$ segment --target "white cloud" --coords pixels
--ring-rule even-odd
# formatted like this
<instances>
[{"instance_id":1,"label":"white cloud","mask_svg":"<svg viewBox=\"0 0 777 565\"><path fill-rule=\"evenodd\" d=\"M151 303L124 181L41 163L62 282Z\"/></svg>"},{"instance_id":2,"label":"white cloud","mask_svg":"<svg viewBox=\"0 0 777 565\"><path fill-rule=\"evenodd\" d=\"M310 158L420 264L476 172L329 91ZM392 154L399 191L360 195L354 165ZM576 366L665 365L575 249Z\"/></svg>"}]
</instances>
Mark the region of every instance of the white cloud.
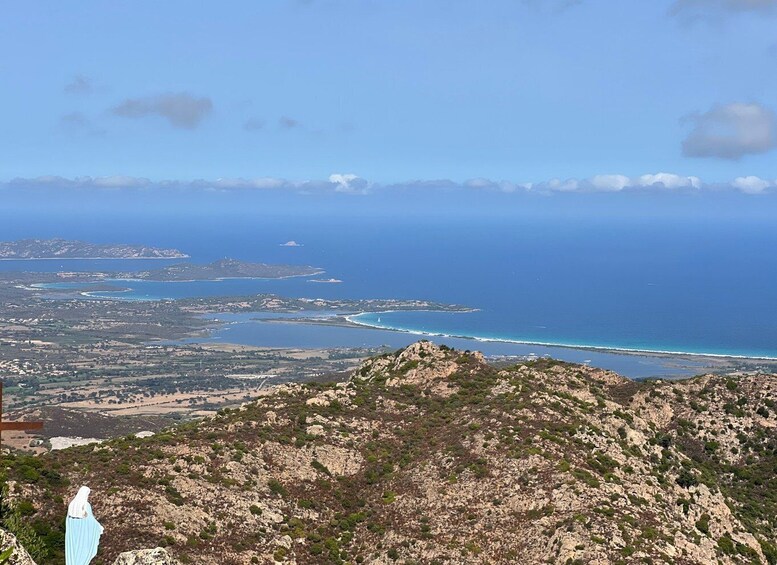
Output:
<instances>
[{"instance_id":1,"label":"white cloud","mask_svg":"<svg viewBox=\"0 0 777 565\"><path fill-rule=\"evenodd\" d=\"M517 183L505 180L497 181L493 181L487 178L477 177L479 178L468 179L462 185L468 188L499 191L508 193L515 192L519 190L528 190L532 187L530 183Z\"/></svg>"},{"instance_id":2,"label":"white cloud","mask_svg":"<svg viewBox=\"0 0 777 565\"><path fill-rule=\"evenodd\" d=\"M655 174L648 174L638 177L631 186L648 187L655 187L662 186L667 189L691 188L698 189L702 188L702 182L700 178L693 176L682 176L670 173L659 173Z\"/></svg>"},{"instance_id":3,"label":"white cloud","mask_svg":"<svg viewBox=\"0 0 777 565\"><path fill-rule=\"evenodd\" d=\"M772 111L758 104L752 103L733 103L728 105L716 106L706 113L691 115L685 119L693 124L693 128L682 144L683 154L690 157L712 157L736 160L746 155L763 153L777 147L777 121Z\"/></svg>"},{"instance_id":4,"label":"white cloud","mask_svg":"<svg viewBox=\"0 0 777 565\"><path fill-rule=\"evenodd\" d=\"M57 176L41 176L33 178L16 178L6 182L0 181L0 188L34 189L45 188L58 190L77 189L107 190L197 190L223 192L236 191L284 191L297 194L336 193L359 195L376 193L400 195L409 191L441 191L454 193L463 190L527 194L578 193L679 192L707 192L734 191L746 194L777 194L777 180L762 179L756 176L740 176L729 182L704 183L699 177L660 172L633 177L620 174L601 174L585 179L569 178L564 180L557 178L535 183L521 183L503 180L495 181L481 177L459 182L448 180L410 181L391 184L377 184L351 173L333 173L325 180L296 181L274 177L201 179L195 180L167 180L155 181L142 177L119 175L94 177L88 176L69 178Z\"/></svg>"},{"instance_id":5,"label":"white cloud","mask_svg":"<svg viewBox=\"0 0 777 565\"><path fill-rule=\"evenodd\" d=\"M15 178L7 184L12 186L53 187L65 189L70 188L75 188L118 189L133 189L148 187L153 185L152 181L146 178L120 175L95 177L87 176L75 177L71 179L54 175L46 175L32 178Z\"/></svg>"},{"instance_id":6,"label":"white cloud","mask_svg":"<svg viewBox=\"0 0 777 565\"><path fill-rule=\"evenodd\" d=\"M548 189L552 191L565 192L572 192L577 191L580 187L580 181L576 179L571 179L563 180L555 178L544 184Z\"/></svg>"},{"instance_id":7,"label":"white cloud","mask_svg":"<svg viewBox=\"0 0 777 565\"><path fill-rule=\"evenodd\" d=\"M334 173L329 176L329 182L333 185L336 192L356 194L365 194L370 187L370 183L357 175L353 174L346 174Z\"/></svg>"},{"instance_id":8,"label":"white cloud","mask_svg":"<svg viewBox=\"0 0 777 565\"><path fill-rule=\"evenodd\" d=\"M749 194L760 194L766 191L767 189L775 187L777 182L774 182L762 179L756 176L748 176L744 177L739 177L732 181L731 186L742 192Z\"/></svg>"},{"instance_id":9,"label":"white cloud","mask_svg":"<svg viewBox=\"0 0 777 565\"><path fill-rule=\"evenodd\" d=\"M195 181L213 188L226 190L237 189L274 189L283 188L288 184L287 180L270 177L261 177L252 179L236 178L220 178L213 181Z\"/></svg>"},{"instance_id":10,"label":"white cloud","mask_svg":"<svg viewBox=\"0 0 777 565\"><path fill-rule=\"evenodd\" d=\"M591 178L591 185L596 189L602 191L619 191L631 185L631 179L627 176L616 174L607 174L605 175L597 175Z\"/></svg>"},{"instance_id":11,"label":"white cloud","mask_svg":"<svg viewBox=\"0 0 777 565\"><path fill-rule=\"evenodd\" d=\"M140 188L148 186L152 183L150 180L146 178L119 175L109 176L90 178L92 177L86 177L83 179L83 183L91 185L97 188Z\"/></svg>"},{"instance_id":12,"label":"white cloud","mask_svg":"<svg viewBox=\"0 0 777 565\"><path fill-rule=\"evenodd\" d=\"M480 177L467 180L464 183L465 186L469 188L480 189L488 189L495 188L497 183L485 178Z\"/></svg>"},{"instance_id":13,"label":"white cloud","mask_svg":"<svg viewBox=\"0 0 777 565\"><path fill-rule=\"evenodd\" d=\"M641 190L657 190L664 189L675 190L702 189L704 185L700 178L693 176L685 176L669 173L646 174L636 177L631 177L620 174L606 174L596 175L587 179L552 179L548 181L536 183L526 183L519 185L527 190L540 193L555 192L578 192L585 193L608 192L617 192ZM483 180L481 184L489 181Z\"/></svg>"}]
</instances>

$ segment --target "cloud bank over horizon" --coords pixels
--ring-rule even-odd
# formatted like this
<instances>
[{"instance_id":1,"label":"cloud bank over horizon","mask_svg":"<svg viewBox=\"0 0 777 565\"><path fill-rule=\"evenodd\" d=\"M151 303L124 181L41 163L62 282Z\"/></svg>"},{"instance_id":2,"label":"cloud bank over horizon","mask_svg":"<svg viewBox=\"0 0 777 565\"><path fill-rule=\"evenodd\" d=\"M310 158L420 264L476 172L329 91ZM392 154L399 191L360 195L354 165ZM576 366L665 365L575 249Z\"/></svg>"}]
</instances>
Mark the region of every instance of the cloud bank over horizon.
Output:
<instances>
[{"instance_id":1,"label":"cloud bank over horizon","mask_svg":"<svg viewBox=\"0 0 777 565\"><path fill-rule=\"evenodd\" d=\"M375 183L352 173L333 173L327 179L313 180L293 180L274 177L201 179L189 180L152 180L148 178L122 175L102 176L85 176L69 178L54 175L34 177L18 177L0 183L0 189L21 189L104 190L185 191L194 190L214 192L249 191L283 191L306 195L318 193L322 194L363 195L407 191L460 190L543 195L557 194L674 193L704 193L735 192L749 195L777 194L777 179L766 179L753 175L737 177L729 182L705 182L699 177L660 172L630 177L619 174L601 174L586 178L555 178L538 182L516 182L478 177L459 182L450 179L416 180L394 183Z\"/></svg>"}]
</instances>

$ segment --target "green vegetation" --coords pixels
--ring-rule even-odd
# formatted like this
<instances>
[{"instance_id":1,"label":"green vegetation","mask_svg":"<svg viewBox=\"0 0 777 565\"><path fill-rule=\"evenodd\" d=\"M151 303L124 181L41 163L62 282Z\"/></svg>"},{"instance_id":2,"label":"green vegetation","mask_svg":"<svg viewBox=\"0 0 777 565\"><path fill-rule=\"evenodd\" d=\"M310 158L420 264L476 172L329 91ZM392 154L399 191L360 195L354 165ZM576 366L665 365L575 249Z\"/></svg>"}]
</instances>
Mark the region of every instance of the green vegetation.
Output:
<instances>
[{"instance_id":1,"label":"green vegetation","mask_svg":"<svg viewBox=\"0 0 777 565\"><path fill-rule=\"evenodd\" d=\"M5 550L1 552L0 553L0 565L7 563L12 556L14 552L14 548L10 547Z\"/></svg>"},{"instance_id":2,"label":"green vegetation","mask_svg":"<svg viewBox=\"0 0 777 565\"><path fill-rule=\"evenodd\" d=\"M702 533L709 536L709 522L710 518L709 514L704 513L700 518L695 524L695 527Z\"/></svg>"},{"instance_id":3,"label":"green vegetation","mask_svg":"<svg viewBox=\"0 0 777 565\"><path fill-rule=\"evenodd\" d=\"M282 497L288 496L288 492L286 488L275 478L271 478L268 482L268 487L271 492Z\"/></svg>"},{"instance_id":4,"label":"green vegetation","mask_svg":"<svg viewBox=\"0 0 777 565\"><path fill-rule=\"evenodd\" d=\"M213 420L176 427L144 440L128 437L35 458L14 455L3 460L7 475L33 496L3 510L3 524L38 547L41 565L57 562L63 543L60 510L69 481L91 484L126 505L123 490L150 495L170 506L203 508L186 483L193 479L209 491L234 497L245 515L235 520L219 509L193 526L160 521L167 535L156 532L148 542L168 545L184 563L199 556L252 551L279 562L347 564L379 558L408 563L431 547L439 549L440 563L453 559L520 561L527 549L516 542L495 557L493 538L503 524L551 539L562 527L583 537L576 552L594 548L613 562L629 562L642 551L655 563L662 560L661 548L678 533L695 542L711 536L720 556L734 556L745 563L753 560L753 549L724 534L700 505L697 490L705 487L724 495L735 517L757 538L770 564L775 562L776 452L774 433L757 426L735 428L731 422L697 415L688 399L700 398L709 412L752 415L761 407L774 412L764 401L740 401L748 392L747 382L718 379L703 387L688 383L635 383L597 378L585 369L547 359L499 370L482 364L475 354L442 350L411 359L383 356L389 369L378 371L366 365L347 389L330 382L290 388L237 410L222 410ZM670 422L654 422L631 407L636 402L674 403ZM440 382L417 378L430 367L430 357L442 354L459 365ZM665 489L644 499L630 487L646 477ZM557 489L565 493L561 501L575 500L574 513L550 494ZM515 494L535 496L522 510L516 510ZM310 424L322 423L322 433L307 434ZM294 541L288 548L275 542L287 534ZM438 497L434 506L425 506L427 497ZM328 401L307 403L313 394ZM731 457L732 438L736 438L736 457ZM612 532L624 543L614 548ZM698 516L689 529L686 516ZM343 466L328 463L342 456ZM494 523L493 532L480 526Z\"/></svg>"},{"instance_id":5,"label":"green vegetation","mask_svg":"<svg viewBox=\"0 0 777 565\"><path fill-rule=\"evenodd\" d=\"M18 504L12 506L8 501L8 487L3 476L0 476L0 526L14 535L20 543L35 560L41 560L53 555L53 551L48 547L48 543L52 542L56 536L51 536L51 531L37 521L31 521L29 517L31 513L32 505L29 501L23 500ZM7 561L12 553L12 548L10 554L7 549L0 556L0 563ZM58 541L64 541L64 531L61 537Z\"/></svg>"}]
</instances>

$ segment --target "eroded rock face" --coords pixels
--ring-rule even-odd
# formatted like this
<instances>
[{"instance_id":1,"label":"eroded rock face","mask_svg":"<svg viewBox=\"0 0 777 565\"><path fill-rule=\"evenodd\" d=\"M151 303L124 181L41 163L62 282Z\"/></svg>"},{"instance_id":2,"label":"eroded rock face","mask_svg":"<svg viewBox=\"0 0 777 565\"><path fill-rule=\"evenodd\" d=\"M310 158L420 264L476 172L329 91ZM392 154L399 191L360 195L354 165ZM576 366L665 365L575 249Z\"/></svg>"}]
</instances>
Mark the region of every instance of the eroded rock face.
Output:
<instances>
[{"instance_id":1,"label":"eroded rock face","mask_svg":"<svg viewBox=\"0 0 777 565\"><path fill-rule=\"evenodd\" d=\"M777 375L705 376L678 382L635 382L607 371L546 359L499 367L489 366L480 355L420 342L401 351L367 360L348 383L285 384L264 398L195 424L174 428L147 439L117 440L97 446L53 454L42 460L74 485L88 483L96 494L93 507L107 531L100 555L108 564L121 553L117 565L173 563L162 549L120 553L165 541L175 558L195 565L308 564L342 561L386 565L397 563L593 563L738 564L775 562L774 494L777 490ZM38 519L60 525L63 511L51 503L51 495L72 496L59 484L47 482L53 474L46 468L33 484L16 475L14 493L32 502Z\"/></svg>"},{"instance_id":2,"label":"eroded rock face","mask_svg":"<svg viewBox=\"0 0 777 565\"><path fill-rule=\"evenodd\" d=\"M476 370L486 362L480 352L457 354L446 348L442 348L429 341L420 341L409 346L396 355L384 356L365 362L358 375L367 380L388 376L387 386L395 387L407 385L420 387L432 394L445 397L451 396L458 390L458 386L450 381L451 375L460 371L469 371Z\"/></svg>"},{"instance_id":3,"label":"eroded rock face","mask_svg":"<svg viewBox=\"0 0 777 565\"><path fill-rule=\"evenodd\" d=\"M157 548L153 549L147 549L125 552L120 554L112 565L179 565L178 561L172 558L164 548Z\"/></svg>"},{"instance_id":4,"label":"eroded rock face","mask_svg":"<svg viewBox=\"0 0 777 565\"><path fill-rule=\"evenodd\" d=\"M36 565L32 558L22 546L18 542L15 536L8 532L0 529L0 554L5 551L10 547L14 549L13 553L7 562L7 565Z\"/></svg>"}]
</instances>

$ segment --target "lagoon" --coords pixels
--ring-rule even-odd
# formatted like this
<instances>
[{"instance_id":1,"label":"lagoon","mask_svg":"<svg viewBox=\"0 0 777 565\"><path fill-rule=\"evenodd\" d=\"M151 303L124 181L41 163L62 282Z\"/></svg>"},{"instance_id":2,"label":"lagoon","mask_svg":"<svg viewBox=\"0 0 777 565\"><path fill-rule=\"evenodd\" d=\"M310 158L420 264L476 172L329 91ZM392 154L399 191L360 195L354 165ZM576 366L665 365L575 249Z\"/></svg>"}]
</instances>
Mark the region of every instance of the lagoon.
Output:
<instances>
[{"instance_id":1,"label":"lagoon","mask_svg":"<svg viewBox=\"0 0 777 565\"><path fill-rule=\"evenodd\" d=\"M549 344L777 358L777 253L777 224L736 221L710 223L704 220L599 222L594 218L564 222L548 218L461 218L456 220L414 217L402 220L383 218L316 219L285 216L257 221L253 218L217 219L203 229L184 218L167 220L163 225L147 225L142 243L185 250L196 262L207 262L227 256L249 261L321 265L327 272L315 278L343 280L338 284L313 284L306 278L276 280L246 279L182 282L116 281L130 291L97 296L130 299L173 299L190 297L273 293L294 297L423 299L471 306L479 311L466 314L407 312L382 315L380 324L373 315L362 316L362 322L419 332ZM115 232L64 222L56 228L59 236L97 241L121 241L121 232L135 233L132 225L116 221ZM26 269L108 270L107 261L24 261ZM139 261L128 261L116 270L128 271L140 267ZM304 243L303 247L285 247L280 244L291 239ZM0 268L8 270L11 262L4 262Z\"/></svg>"}]
</instances>

